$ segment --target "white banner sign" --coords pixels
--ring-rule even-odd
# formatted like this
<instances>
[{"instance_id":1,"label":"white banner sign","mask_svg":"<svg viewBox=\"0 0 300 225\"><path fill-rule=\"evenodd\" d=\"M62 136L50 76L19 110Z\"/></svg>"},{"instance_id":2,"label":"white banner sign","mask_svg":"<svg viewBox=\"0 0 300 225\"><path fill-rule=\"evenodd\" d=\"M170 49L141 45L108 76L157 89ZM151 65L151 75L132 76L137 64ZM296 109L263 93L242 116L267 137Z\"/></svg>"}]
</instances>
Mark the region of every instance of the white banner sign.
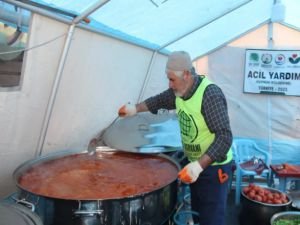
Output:
<instances>
[{"instance_id":1,"label":"white banner sign","mask_svg":"<svg viewBox=\"0 0 300 225\"><path fill-rule=\"evenodd\" d=\"M246 52L245 68L244 81L244 92L252 93L275 94L285 95L300 96L300 50L274 50L252 49L247 49Z\"/></svg>"}]
</instances>

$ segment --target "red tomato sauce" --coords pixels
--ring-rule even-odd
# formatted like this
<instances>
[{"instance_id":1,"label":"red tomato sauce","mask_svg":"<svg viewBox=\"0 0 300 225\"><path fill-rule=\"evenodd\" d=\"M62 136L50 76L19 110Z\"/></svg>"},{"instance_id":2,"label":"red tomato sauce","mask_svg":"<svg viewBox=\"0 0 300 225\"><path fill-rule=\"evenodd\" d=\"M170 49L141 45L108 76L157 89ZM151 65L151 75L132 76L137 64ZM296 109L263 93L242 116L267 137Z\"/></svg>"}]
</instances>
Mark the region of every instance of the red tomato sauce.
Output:
<instances>
[{"instance_id":1,"label":"red tomato sauce","mask_svg":"<svg viewBox=\"0 0 300 225\"><path fill-rule=\"evenodd\" d=\"M32 193L43 196L62 199L92 200L93 199L114 199L128 197L147 193L163 187L174 181L177 177L178 169L174 163L169 160L162 157L150 155L119 152L98 152L94 155L84 154L78 154L66 156L56 159L51 160L34 165L23 174L18 181L21 188Z\"/></svg>"}]
</instances>

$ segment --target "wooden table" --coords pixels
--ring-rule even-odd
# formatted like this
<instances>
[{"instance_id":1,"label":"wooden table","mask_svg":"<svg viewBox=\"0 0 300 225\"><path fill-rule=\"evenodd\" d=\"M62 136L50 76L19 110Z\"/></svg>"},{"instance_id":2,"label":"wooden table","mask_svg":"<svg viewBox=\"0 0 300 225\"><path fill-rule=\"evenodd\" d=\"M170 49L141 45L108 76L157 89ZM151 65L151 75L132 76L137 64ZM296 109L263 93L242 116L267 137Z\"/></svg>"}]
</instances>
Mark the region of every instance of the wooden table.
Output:
<instances>
[{"instance_id":1,"label":"wooden table","mask_svg":"<svg viewBox=\"0 0 300 225\"><path fill-rule=\"evenodd\" d=\"M274 177L274 174L279 180L279 190L283 191L284 193L286 190L286 185L288 181L293 180L297 180L297 189L299 188L300 174L300 165L284 164L277 164L275 165L270 165L271 171L271 179L275 178Z\"/></svg>"}]
</instances>

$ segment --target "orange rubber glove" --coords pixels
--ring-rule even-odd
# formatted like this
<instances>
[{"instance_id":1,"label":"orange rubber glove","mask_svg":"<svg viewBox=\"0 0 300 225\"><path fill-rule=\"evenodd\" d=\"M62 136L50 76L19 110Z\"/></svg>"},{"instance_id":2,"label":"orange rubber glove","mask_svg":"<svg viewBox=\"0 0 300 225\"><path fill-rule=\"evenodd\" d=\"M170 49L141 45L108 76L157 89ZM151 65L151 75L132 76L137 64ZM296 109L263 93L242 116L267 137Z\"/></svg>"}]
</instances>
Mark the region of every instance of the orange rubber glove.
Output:
<instances>
[{"instance_id":1,"label":"orange rubber glove","mask_svg":"<svg viewBox=\"0 0 300 225\"><path fill-rule=\"evenodd\" d=\"M137 112L137 110L135 104L132 104L128 103L124 105L119 109L118 113L120 117L126 117L135 115Z\"/></svg>"},{"instance_id":2,"label":"orange rubber glove","mask_svg":"<svg viewBox=\"0 0 300 225\"><path fill-rule=\"evenodd\" d=\"M203 170L203 169L198 161L193 161L195 162L191 162L184 167L178 174L179 179L183 182L189 184L195 182L198 178L200 174Z\"/></svg>"}]
</instances>

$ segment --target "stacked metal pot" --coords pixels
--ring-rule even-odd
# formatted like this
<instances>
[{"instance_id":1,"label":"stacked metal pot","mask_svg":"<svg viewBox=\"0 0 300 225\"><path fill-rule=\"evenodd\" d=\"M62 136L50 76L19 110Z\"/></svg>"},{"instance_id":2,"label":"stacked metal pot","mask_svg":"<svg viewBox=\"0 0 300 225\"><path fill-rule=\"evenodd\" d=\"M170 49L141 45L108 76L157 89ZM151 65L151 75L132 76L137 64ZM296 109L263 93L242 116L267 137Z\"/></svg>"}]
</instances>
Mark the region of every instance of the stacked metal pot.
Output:
<instances>
[{"instance_id":1,"label":"stacked metal pot","mask_svg":"<svg viewBox=\"0 0 300 225\"><path fill-rule=\"evenodd\" d=\"M21 205L9 202L4 201L0 203L0 214L1 216L0 225L8 225L12 224L19 225L42 225L42 221L41 220L37 215L37 214L33 212L26 207Z\"/></svg>"}]
</instances>

